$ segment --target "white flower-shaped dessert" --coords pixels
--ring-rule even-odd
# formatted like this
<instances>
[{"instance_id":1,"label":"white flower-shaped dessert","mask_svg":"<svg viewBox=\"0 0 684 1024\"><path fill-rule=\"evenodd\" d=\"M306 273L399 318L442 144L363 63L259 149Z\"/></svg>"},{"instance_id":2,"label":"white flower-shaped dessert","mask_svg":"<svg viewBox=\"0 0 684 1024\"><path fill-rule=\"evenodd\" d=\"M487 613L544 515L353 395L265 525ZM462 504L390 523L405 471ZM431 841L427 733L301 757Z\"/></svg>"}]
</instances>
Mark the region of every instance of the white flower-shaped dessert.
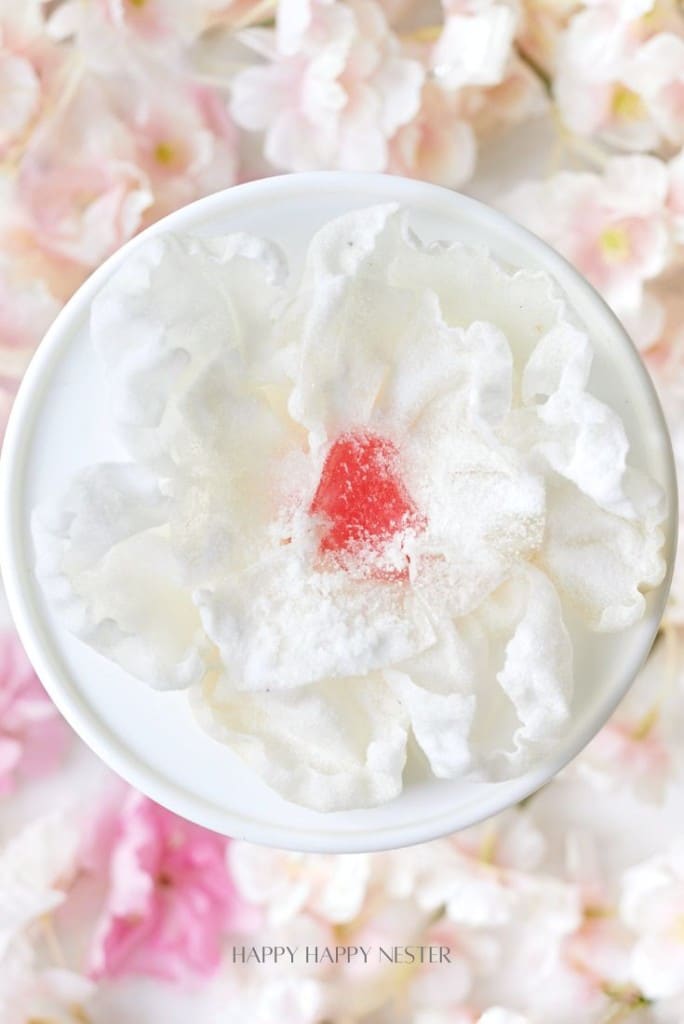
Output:
<instances>
[{"instance_id":1,"label":"white flower-shaped dessert","mask_svg":"<svg viewBox=\"0 0 684 1024\"><path fill-rule=\"evenodd\" d=\"M487 253L457 244L422 245L408 230L404 213L389 205L360 210L328 224L311 240L300 279L288 283L285 264L274 245L242 234L213 239L160 235L135 248L92 304L92 337L108 373L117 428L132 461L96 465L80 474L62 500L35 516L38 571L72 631L137 677L158 688L190 688L198 720L288 799L322 810L374 805L398 795L411 732L436 776L509 777L526 769L555 742L571 714L572 644L563 616L572 607L590 630L621 630L642 616L645 590L662 580L661 489L626 463L628 444L619 416L586 391L592 359L591 346L547 276L525 271L507 273Z\"/></svg>"}]
</instances>

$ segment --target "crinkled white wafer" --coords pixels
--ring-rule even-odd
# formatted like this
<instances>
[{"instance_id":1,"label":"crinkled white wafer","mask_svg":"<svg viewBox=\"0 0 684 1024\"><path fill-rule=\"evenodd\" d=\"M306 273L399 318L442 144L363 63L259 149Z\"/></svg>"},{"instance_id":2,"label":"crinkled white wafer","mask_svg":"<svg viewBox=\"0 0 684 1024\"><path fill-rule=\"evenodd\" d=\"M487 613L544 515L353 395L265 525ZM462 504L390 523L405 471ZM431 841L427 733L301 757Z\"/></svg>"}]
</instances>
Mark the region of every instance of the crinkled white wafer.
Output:
<instances>
[{"instance_id":1,"label":"crinkled white wafer","mask_svg":"<svg viewBox=\"0 0 684 1024\"><path fill-rule=\"evenodd\" d=\"M333 680L276 693L249 693L235 691L226 677L210 678L191 693L192 704L199 721L211 735L234 750L271 786L284 797L320 811L337 810L346 807L369 807L391 800L401 792L408 730L407 713L379 676L371 675L362 678Z\"/></svg>"},{"instance_id":2,"label":"crinkled white wafer","mask_svg":"<svg viewBox=\"0 0 684 1024\"><path fill-rule=\"evenodd\" d=\"M71 631L132 674L158 689L185 688L202 678L206 670L206 655L210 646L202 630L199 615L181 581L178 565L164 527L170 507L155 478L146 468L128 463L106 463L81 471L59 502L34 514L33 527L37 570L47 594Z\"/></svg>"},{"instance_id":3,"label":"crinkled white wafer","mask_svg":"<svg viewBox=\"0 0 684 1024\"><path fill-rule=\"evenodd\" d=\"M68 627L97 650L154 687L189 687L197 719L286 798L323 811L374 805L398 795L411 734L435 776L508 778L528 769L556 743L572 712L572 642L562 612L572 606L584 623L576 631L625 629L644 613L645 592L662 580L663 494L644 472L630 465L628 439L618 414L590 393L591 344L546 274L502 268L486 251L459 244L424 244L409 231L405 213L388 204L354 212L324 226L311 241L300 280L288 282L282 256L270 243L241 234L211 239L160 235L133 251L93 303L92 332L111 389L116 430L133 462L95 466L80 474L65 495L35 516L37 570Z\"/></svg>"}]
</instances>

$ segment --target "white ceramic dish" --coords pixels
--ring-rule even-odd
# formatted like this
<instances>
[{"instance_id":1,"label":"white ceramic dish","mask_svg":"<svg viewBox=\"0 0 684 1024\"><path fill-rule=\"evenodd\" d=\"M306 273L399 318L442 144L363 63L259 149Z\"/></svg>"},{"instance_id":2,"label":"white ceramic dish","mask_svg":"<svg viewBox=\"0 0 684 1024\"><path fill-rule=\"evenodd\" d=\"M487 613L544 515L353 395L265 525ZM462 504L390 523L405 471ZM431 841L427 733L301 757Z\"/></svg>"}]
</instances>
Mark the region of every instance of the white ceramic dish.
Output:
<instances>
[{"instance_id":1,"label":"white ceramic dish","mask_svg":"<svg viewBox=\"0 0 684 1024\"><path fill-rule=\"evenodd\" d=\"M507 783L487 784L408 777L401 797L379 808L323 815L288 803L270 790L227 749L210 739L194 722L184 694L154 693L66 633L52 614L35 579L29 523L32 507L60 491L78 467L121 454L111 436L104 381L87 334L88 311L93 295L139 240L133 240L93 274L62 312L41 345L25 377L10 420L3 452L0 485L2 565L10 606L27 653L53 699L77 732L113 769L153 799L184 816L220 832L262 843L300 850L349 852L399 847L452 832L491 815L532 793L572 759L598 730L627 689L651 647L663 611L670 579L649 595L646 616L628 632L597 638L590 651L576 651L576 691L572 726L551 757L527 775ZM647 467L669 493L669 519L666 525L666 557L671 568L676 544L676 486L670 442L658 400L640 358L616 319L590 285L549 247L493 210L457 194L422 183L387 176L328 173L277 177L236 187L188 206L151 228L148 233L173 230L212 234L240 230L268 236L282 245L296 271L308 238L323 222L350 209L395 200L410 208L413 225L424 239L447 238L487 244L496 256L515 265L542 268L554 277L592 337L596 353L591 389L618 409L627 426L635 464Z\"/></svg>"}]
</instances>

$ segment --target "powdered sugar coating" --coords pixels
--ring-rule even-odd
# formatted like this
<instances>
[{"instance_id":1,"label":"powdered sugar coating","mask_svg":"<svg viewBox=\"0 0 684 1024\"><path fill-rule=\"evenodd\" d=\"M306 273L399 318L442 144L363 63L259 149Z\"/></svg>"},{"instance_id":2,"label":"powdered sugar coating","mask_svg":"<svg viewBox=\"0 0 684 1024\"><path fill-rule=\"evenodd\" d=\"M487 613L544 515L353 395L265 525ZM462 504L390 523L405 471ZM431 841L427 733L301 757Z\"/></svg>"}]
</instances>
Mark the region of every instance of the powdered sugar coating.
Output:
<instances>
[{"instance_id":1,"label":"powdered sugar coating","mask_svg":"<svg viewBox=\"0 0 684 1024\"><path fill-rule=\"evenodd\" d=\"M527 769L555 743L572 713L572 642L564 621L571 606L593 630L625 630L644 613L644 591L661 581L664 499L657 485L628 463L628 442L618 414L588 392L592 348L548 277L541 273L505 271L488 253L458 244L425 246L408 230L406 213L389 204L355 212L330 222L311 239L300 281L288 281L284 259L271 244L242 234L210 240L164 234L136 248L93 303L92 334L110 381L116 428L131 461L88 468L59 502L37 513L34 531L39 574L71 630L129 671L155 686L188 688L199 721L288 799L321 810L371 806L398 795L411 732L436 776L510 777ZM397 489L415 509L403 524L340 554L324 541L331 528L315 502L331 449L353 437L383 439L360 447L396 453Z\"/></svg>"}]
</instances>

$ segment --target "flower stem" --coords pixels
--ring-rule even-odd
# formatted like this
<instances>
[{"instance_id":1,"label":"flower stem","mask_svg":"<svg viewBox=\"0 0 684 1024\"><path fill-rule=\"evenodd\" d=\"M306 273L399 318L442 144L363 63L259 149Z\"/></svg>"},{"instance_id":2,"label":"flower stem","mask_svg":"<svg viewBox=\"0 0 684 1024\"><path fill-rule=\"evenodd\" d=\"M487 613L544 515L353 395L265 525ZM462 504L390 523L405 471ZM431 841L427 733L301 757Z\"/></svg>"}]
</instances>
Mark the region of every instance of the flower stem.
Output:
<instances>
[{"instance_id":1,"label":"flower stem","mask_svg":"<svg viewBox=\"0 0 684 1024\"><path fill-rule=\"evenodd\" d=\"M552 99L553 95L552 77L540 63L523 50L519 43L516 43L514 48L519 60L528 67L539 80L543 86L548 96Z\"/></svg>"}]
</instances>

